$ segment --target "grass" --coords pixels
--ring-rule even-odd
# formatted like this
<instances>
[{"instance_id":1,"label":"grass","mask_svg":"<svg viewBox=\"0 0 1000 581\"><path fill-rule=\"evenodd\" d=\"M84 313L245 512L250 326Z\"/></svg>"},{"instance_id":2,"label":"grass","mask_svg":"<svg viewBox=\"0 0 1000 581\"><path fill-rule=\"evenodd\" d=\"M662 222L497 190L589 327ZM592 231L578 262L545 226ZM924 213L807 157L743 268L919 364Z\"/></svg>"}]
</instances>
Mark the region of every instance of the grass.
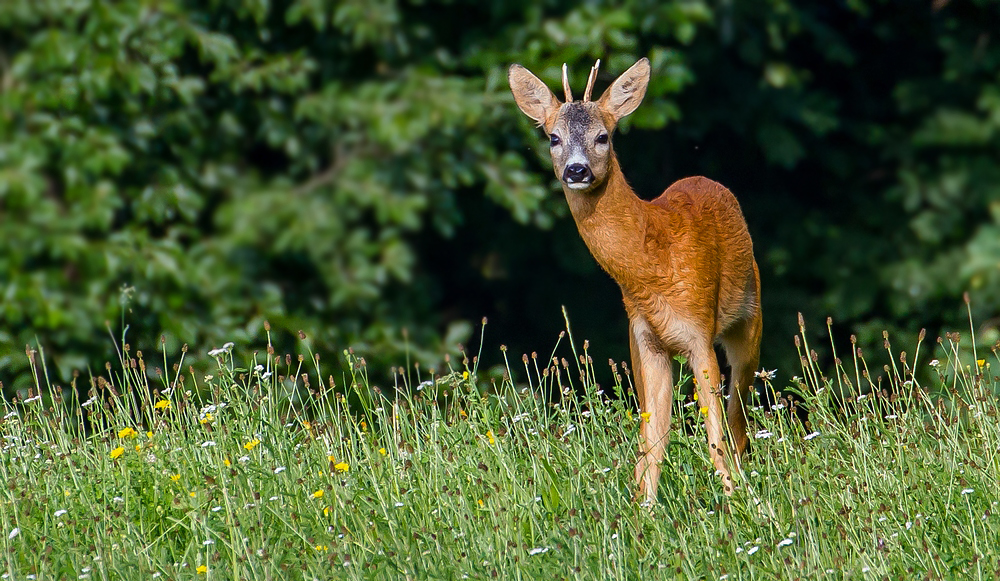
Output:
<instances>
[{"instance_id":1,"label":"grass","mask_svg":"<svg viewBox=\"0 0 1000 581\"><path fill-rule=\"evenodd\" d=\"M228 347L211 352L219 367L211 376L184 375L186 352L176 364L152 362L122 346L121 365L92 380L84 402L48 383L43 354L30 352L39 388L5 407L2 423L0 517L3 579L757 579L986 579L1000 575L998 490L1000 442L996 401L998 382L989 372L998 355L972 361L955 334L932 347L937 366L927 366L928 354L893 354L876 378L856 351L825 378L803 334L798 343L804 369L785 390L798 392L810 414L807 426L790 418L785 397L749 411L755 436L744 479L731 499L724 496L710 465L697 407L680 394L658 503L644 507L633 500L632 471L641 419L633 405L625 367L594 365L588 344L578 352L568 336L560 348L574 359L502 356L503 377L489 377L468 360L435 374L396 369L394 386L370 380L363 359L348 351L332 366L313 355L263 355L251 362L234 361ZM911 368L918 357L931 379L920 383Z\"/></svg>"}]
</instances>

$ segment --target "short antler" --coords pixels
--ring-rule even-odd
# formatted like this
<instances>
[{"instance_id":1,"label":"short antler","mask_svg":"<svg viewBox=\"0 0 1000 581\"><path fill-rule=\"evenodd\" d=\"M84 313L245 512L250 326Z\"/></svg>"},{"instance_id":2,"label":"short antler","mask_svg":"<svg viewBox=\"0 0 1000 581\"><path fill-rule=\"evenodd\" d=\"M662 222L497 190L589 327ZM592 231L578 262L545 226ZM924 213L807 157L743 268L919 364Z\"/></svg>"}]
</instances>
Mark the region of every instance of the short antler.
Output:
<instances>
[{"instance_id":1,"label":"short antler","mask_svg":"<svg viewBox=\"0 0 1000 581\"><path fill-rule=\"evenodd\" d=\"M562 67L562 82L565 95L565 102L568 103L573 101L568 78L568 70L565 62Z\"/></svg>"},{"instance_id":2,"label":"short antler","mask_svg":"<svg viewBox=\"0 0 1000 581\"><path fill-rule=\"evenodd\" d=\"M594 83L595 82L600 63L600 59L597 59L596 63L591 69L590 73L583 98L583 102L587 102L591 100L590 99Z\"/></svg>"}]
</instances>

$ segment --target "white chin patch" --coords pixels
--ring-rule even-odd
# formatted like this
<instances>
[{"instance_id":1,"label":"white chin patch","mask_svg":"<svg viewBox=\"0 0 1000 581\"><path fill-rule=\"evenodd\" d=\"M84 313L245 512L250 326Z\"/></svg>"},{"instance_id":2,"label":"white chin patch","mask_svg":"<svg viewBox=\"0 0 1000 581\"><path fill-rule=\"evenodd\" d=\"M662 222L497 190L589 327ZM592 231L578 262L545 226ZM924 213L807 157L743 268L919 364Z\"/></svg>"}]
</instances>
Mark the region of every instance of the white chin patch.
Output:
<instances>
[{"instance_id":1,"label":"white chin patch","mask_svg":"<svg viewBox=\"0 0 1000 581\"><path fill-rule=\"evenodd\" d=\"M592 184L588 182L575 182L573 183L568 183L566 184L568 188L576 190L580 190L589 188Z\"/></svg>"}]
</instances>

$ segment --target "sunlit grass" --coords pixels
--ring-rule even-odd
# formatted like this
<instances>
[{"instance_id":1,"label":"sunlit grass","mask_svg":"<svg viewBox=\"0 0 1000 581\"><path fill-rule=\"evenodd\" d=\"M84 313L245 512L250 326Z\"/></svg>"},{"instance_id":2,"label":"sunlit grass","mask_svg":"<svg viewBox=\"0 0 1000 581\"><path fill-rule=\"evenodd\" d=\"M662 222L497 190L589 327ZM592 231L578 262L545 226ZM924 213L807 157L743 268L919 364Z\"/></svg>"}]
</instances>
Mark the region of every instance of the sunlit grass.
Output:
<instances>
[{"instance_id":1,"label":"sunlit grass","mask_svg":"<svg viewBox=\"0 0 1000 581\"><path fill-rule=\"evenodd\" d=\"M909 357L888 350L882 370L869 369L864 355L853 351L826 379L803 334L798 342L804 368L788 387L810 412L807 425L790 418L784 397L751 409L753 448L735 496L726 498L711 468L697 403L680 395L658 503L645 507L633 500L632 471L642 417L634 407L626 365L593 365L591 348L563 339L553 359L534 355L511 361L505 349L497 355L503 374L489 375L467 362L432 373L401 369L386 383L370 378L362 359L349 351L330 365L312 354L276 355L267 344L254 361L234 361L230 344L210 352L218 370L199 378L180 360L153 363L123 344L121 362L90 382L83 401L48 382L42 353L29 353L39 379L35 389L4 407L2 424L0 519L5 579L357 578L398 579L518 578L837 579L995 578L998 570L998 453L996 353L968 352L955 335ZM923 386L913 371L917 355L932 381Z\"/></svg>"}]
</instances>

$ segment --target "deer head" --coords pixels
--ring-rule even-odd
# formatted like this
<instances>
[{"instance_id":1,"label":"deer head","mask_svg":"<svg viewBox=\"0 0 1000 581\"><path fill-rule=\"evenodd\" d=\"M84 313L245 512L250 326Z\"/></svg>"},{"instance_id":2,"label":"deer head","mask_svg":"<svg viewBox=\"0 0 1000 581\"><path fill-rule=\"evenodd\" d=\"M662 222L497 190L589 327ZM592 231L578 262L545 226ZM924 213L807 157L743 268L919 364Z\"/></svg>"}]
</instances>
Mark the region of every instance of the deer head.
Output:
<instances>
[{"instance_id":1,"label":"deer head","mask_svg":"<svg viewBox=\"0 0 1000 581\"><path fill-rule=\"evenodd\" d=\"M649 59L642 58L615 80L595 103L590 98L600 61L592 67L582 102L573 100L569 85L566 64L563 65L562 81L566 101L561 103L543 82L525 68L515 63L509 68L508 79L516 103L522 112L542 126L550 138L550 150L554 172L566 189L582 192L592 190L603 184L608 175L612 157L611 137L618 122L637 108L643 99L650 77Z\"/></svg>"}]
</instances>

